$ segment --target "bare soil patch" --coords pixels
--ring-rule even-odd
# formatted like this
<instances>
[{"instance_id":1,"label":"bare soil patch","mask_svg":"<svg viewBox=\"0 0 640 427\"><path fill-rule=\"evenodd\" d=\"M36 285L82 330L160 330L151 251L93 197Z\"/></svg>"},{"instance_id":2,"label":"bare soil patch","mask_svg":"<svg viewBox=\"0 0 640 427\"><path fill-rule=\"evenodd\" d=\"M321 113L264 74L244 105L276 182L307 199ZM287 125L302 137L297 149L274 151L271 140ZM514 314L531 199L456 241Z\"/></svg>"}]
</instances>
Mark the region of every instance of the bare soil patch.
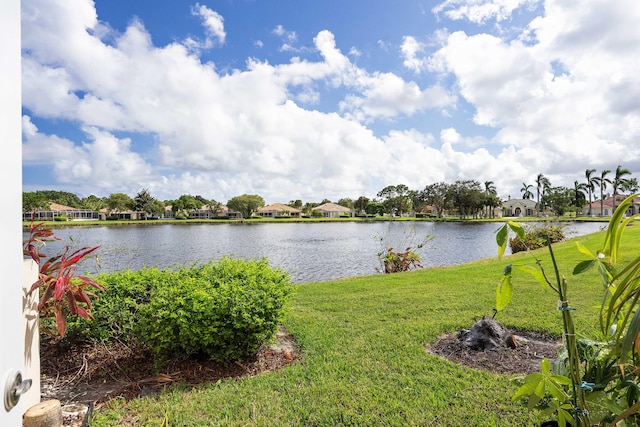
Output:
<instances>
[{"instance_id":1,"label":"bare soil patch","mask_svg":"<svg viewBox=\"0 0 640 427\"><path fill-rule=\"evenodd\" d=\"M526 374L539 371L541 362L543 358L554 360L559 349L562 345L562 340L540 333L524 331L513 331L517 341L515 347L505 346L498 347L494 350L474 350L464 345L459 338L460 332L442 335L431 345L426 348L430 353L443 357L456 363L474 368L497 373L510 374Z\"/></svg>"},{"instance_id":2,"label":"bare soil patch","mask_svg":"<svg viewBox=\"0 0 640 427\"><path fill-rule=\"evenodd\" d=\"M156 394L169 385L183 385L192 387L202 383L213 382L226 378L241 378L279 369L299 359L300 353L293 336L283 329L276 334L275 342L263 345L254 356L246 360L225 364L206 359L181 359L169 360L160 371L156 371L150 351L141 347L132 347L120 343L107 345L103 344L58 343L49 339L43 339L40 346L42 380L41 381L42 399L59 399L63 405L75 402L93 403L98 407L115 397L131 398Z\"/></svg>"}]
</instances>

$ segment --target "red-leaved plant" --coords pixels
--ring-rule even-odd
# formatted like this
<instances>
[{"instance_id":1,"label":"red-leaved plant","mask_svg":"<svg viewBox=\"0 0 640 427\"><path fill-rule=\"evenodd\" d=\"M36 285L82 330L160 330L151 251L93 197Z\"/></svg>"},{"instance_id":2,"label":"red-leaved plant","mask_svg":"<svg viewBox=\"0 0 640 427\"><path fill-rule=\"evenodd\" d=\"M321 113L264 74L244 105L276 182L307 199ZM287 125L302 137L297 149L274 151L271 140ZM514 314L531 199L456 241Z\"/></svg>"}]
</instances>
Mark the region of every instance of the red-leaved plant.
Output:
<instances>
[{"instance_id":1,"label":"red-leaved plant","mask_svg":"<svg viewBox=\"0 0 640 427\"><path fill-rule=\"evenodd\" d=\"M65 337L67 311L72 315L77 315L89 319L93 319L91 312L91 297L97 296L88 289L104 290L103 286L89 277L76 275L77 264L84 258L99 248L99 246L91 247L86 246L72 251L68 244L62 253L49 258L40 265L38 279L29 290L28 295L41 288L42 290L37 309L42 317L55 317L57 330L61 337ZM23 241L23 254L29 256L39 265L44 254L40 252L38 247L50 242L61 239L55 236L52 230L45 228L43 223L34 224L32 220L29 238Z\"/></svg>"}]
</instances>

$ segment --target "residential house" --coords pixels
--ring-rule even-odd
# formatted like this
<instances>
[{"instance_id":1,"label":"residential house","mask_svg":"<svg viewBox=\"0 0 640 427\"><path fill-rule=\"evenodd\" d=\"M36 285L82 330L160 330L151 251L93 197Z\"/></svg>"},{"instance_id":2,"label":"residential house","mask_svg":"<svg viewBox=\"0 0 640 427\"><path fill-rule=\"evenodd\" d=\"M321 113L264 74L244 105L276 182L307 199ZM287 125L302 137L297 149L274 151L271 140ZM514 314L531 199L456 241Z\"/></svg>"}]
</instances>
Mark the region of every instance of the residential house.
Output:
<instances>
[{"instance_id":1,"label":"residential house","mask_svg":"<svg viewBox=\"0 0 640 427\"><path fill-rule=\"evenodd\" d=\"M335 218L340 217L346 214L346 215L353 216L353 210L349 208L337 204L331 203L326 203L313 208L312 207L312 212L314 211L321 212L325 218Z\"/></svg>"},{"instance_id":2,"label":"residential house","mask_svg":"<svg viewBox=\"0 0 640 427\"><path fill-rule=\"evenodd\" d=\"M203 205L201 208L188 211L188 215L189 219L212 219L218 217L228 216L229 209L225 206L221 204L210 206L212 205Z\"/></svg>"},{"instance_id":3,"label":"residential house","mask_svg":"<svg viewBox=\"0 0 640 427\"><path fill-rule=\"evenodd\" d=\"M537 213L536 206L536 202L532 200L528 199L512 199L509 197L507 201L503 201L502 205L502 209L505 217L512 217L535 216Z\"/></svg>"},{"instance_id":4,"label":"residential house","mask_svg":"<svg viewBox=\"0 0 640 427\"><path fill-rule=\"evenodd\" d=\"M279 203L275 203L261 208L257 210L257 214L265 218L272 218L284 216L299 218L301 215L301 210L284 204Z\"/></svg>"},{"instance_id":5,"label":"residential house","mask_svg":"<svg viewBox=\"0 0 640 427\"><path fill-rule=\"evenodd\" d=\"M145 220L149 217L147 213L142 211L135 211L129 210L123 211L115 210L111 210L104 208L99 211L99 219L102 220L112 219L123 220Z\"/></svg>"},{"instance_id":6,"label":"residential house","mask_svg":"<svg viewBox=\"0 0 640 427\"><path fill-rule=\"evenodd\" d=\"M590 204L587 203L582 209L582 215L589 215L590 211L592 216L611 216L614 210L614 197L608 193L602 201L598 200L594 201ZM640 197L636 197L627 211L625 215L629 216L640 213ZM616 207L628 196L626 195L618 194L616 197Z\"/></svg>"},{"instance_id":7,"label":"residential house","mask_svg":"<svg viewBox=\"0 0 640 427\"><path fill-rule=\"evenodd\" d=\"M69 220L96 220L100 219L98 211L87 209L79 209L55 203L50 203L49 209L38 209L34 211L27 212L23 212L23 221L31 221L32 217L36 221L53 221L57 217L65 217Z\"/></svg>"}]
</instances>

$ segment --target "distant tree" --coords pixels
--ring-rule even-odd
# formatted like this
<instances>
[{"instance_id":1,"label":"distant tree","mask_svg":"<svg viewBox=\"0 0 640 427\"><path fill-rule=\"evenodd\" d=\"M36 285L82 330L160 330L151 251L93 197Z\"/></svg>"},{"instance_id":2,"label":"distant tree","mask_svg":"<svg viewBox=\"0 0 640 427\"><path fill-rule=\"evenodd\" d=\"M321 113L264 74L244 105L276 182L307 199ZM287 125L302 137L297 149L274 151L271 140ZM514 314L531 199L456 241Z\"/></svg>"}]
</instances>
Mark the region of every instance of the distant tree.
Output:
<instances>
[{"instance_id":1,"label":"distant tree","mask_svg":"<svg viewBox=\"0 0 640 427\"><path fill-rule=\"evenodd\" d=\"M426 203L434 208L438 217L442 217L444 211L451 206L450 192L451 185L444 182L440 182L428 185L421 191L420 198Z\"/></svg>"},{"instance_id":2,"label":"distant tree","mask_svg":"<svg viewBox=\"0 0 640 427\"><path fill-rule=\"evenodd\" d=\"M586 181L585 185L588 192L588 200L589 206L588 215L591 216L592 214L592 196L594 192L597 181L597 177L593 176L597 169L586 169L585 173Z\"/></svg>"},{"instance_id":3,"label":"distant tree","mask_svg":"<svg viewBox=\"0 0 640 427\"><path fill-rule=\"evenodd\" d=\"M204 206L205 205L209 205L211 201L208 199L207 199L200 195L193 196L197 201L201 203L200 207Z\"/></svg>"},{"instance_id":4,"label":"distant tree","mask_svg":"<svg viewBox=\"0 0 640 427\"><path fill-rule=\"evenodd\" d=\"M604 201L604 192L607 188L607 184L611 184L613 182L606 177L611 171L606 169L601 171L600 177L593 177L600 190L600 208L601 206L600 216L604 216L604 211L603 207Z\"/></svg>"},{"instance_id":5,"label":"distant tree","mask_svg":"<svg viewBox=\"0 0 640 427\"><path fill-rule=\"evenodd\" d=\"M312 209L317 206L319 206L319 204L318 203L308 202L307 203L306 202L302 208L302 211L303 213L308 215L312 213Z\"/></svg>"},{"instance_id":6,"label":"distant tree","mask_svg":"<svg viewBox=\"0 0 640 427\"><path fill-rule=\"evenodd\" d=\"M152 196L147 189L142 189L134 198L134 207L133 207L135 211L144 212L149 216L158 215L158 216L162 214L164 210L164 205Z\"/></svg>"},{"instance_id":7,"label":"distant tree","mask_svg":"<svg viewBox=\"0 0 640 427\"><path fill-rule=\"evenodd\" d=\"M574 186L573 190L574 194L574 204L576 215L577 216L582 212L582 208L586 201L585 192L588 192L587 184L583 183L579 183L576 179L574 182Z\"/></svg>"},{"instance_id":8,"label":"distant tree","mask_svg":"<svg viewBox=\"0 0 640 427\"><path fill-rule=\"evenodd\" d=\"M39 190L34 192L37 196L43 198L50 203L54 203L75 208L82 208L82 203L80 199L76 194L68 192L63 191L49 190Z\"/></svg>"},{"instance_id":9,"label":"distant tree","mask_svg":"<svg viewBox=\"0 0 640 427\"><path fill-rule=\"evenodd\" d=\"M122 193L112 193L107 197L106 202L108 209L112 211L124 211L133 209L134 205L134 202L132 198L126 194Z\"/></svg>"},{"instance_id":10,"label":"distant tree","mask_svg":"<svg viewBox=\"0 0 640 427\"><path fill-rule=\"evenodd\" d=\"M49 209L49 203L44 195L37 192L22 192L22 208L23 212L32 212L39 209Z\"/></svg>"},{"instance_id":11,"label":"distant tree","mask_svg":"<svg viewBox=\"0 0 640 427\"><path fill-rule=\"evenodd\" d=\"M493 181L484 181L484 189L486 200L485 207L486 205L488 210L487 217L493 217L494 208L498 206L500 200L496 197L497 195L497 190L495 186Z\"/></svg>"},{"instance_id":12,"label":"distant tree","mask_svg":"<svg viewBox=\"0 0 640 427\"><path fill-rule=\"evenodd\" d=\"M220 215L222 212L222 208L223 204L213 199L212 199L209 201L209 205L214 215Z\"/></svg>"},{"instance_id":13,"label":"distant tree","mask_svg":"<svg viewBox=\"0 0 640 427\"><path fill-rule=\"evenodd\" d=\"M522 187L520 190L522 193L522 198L525 199L531 199L533 196L533 192L532 194L531 190L533 187L533 185L524 183L523 182Z\"/></svg>"},{"instance_id":14,"label":"distant tree","mask_svg":"<svg viewBox=\"0 0 640 427\"><path fill-rule=\"evenodd\" d=\"M360 196L354 203L354 209L358 212L366 212L367 208L368 205L370 201L369 198L368 198L364 196Z\"/></svg>"},{"instance_id":15,"label":"distant tree","mask_svg":"<svg viewBox=\"0 0 640 427\"><path fill-rule=\"evenodd\" d=\"M402 215L403 212L408 212L411 208L410 190L405 184L399 184L394 186L392 185L386 187L377 193L377 197L382 198L381 202L385 207L386 213L390 215Z\"/></svg>"},{"instance_id":16,"label":"distant tree","mask_svg":"<svg viewBox=\"0 0 640 427\"><path fill-rule=\"evenodd\" d=\"M366 207L366 214L369 215L375 215L380 216L384 215L385 211L385 205L375 200L372 201L369 201L369 202Z\"/></svg>"},{"instance_id":17,"label":"distant tree","mask_svg":"<svg viewBox=\"0 0 640 427\"><path fill-rule=\"evenodd\" d=\"M545 192L549 189L551 184L548 178L541 173L537 175L535 183L536 183L537 197L536 208L539 216L542 212L544 203L541 205L541 196L544 196Z\"/></svg>"},{"instance_id":18,"label":"distant tree","mask_svg":"<svg viewBox=\"0 0 640 427\"><path fill-rule=\"evenodd\" d=\"M196 210L202 208L202 206L206 203L204 203L199 199L194 196L193 196L186 194L182 194L179 199L184 203L185 209L192 210Z\"/></svg>"},{"instance_id":19,"label":"distant tree","mask_svg":"<svg viewBox=\"0 0 640 427\"><path fill-rule=\"evenodd\" d=\"M82 199L81 198L82 207L86 209L95 210L93 211L98 211L103 208L107 207L106 198L100 198L94 195L91 195Z\"/></svg>"},{"instance_id":20,"label":"distant tree","mask_svg":"<svg viewBox=\"0 0 640 427\"><path fill-rule=\"evenodd\" d=\"M243 194L243 195L234 197L227 202L227 206L229 209L241 212L244 217L247 218L251 217L252 213L261 207L265 205L264 199L260 195L255 195Z\"/></svg>"},{"instance_id":21,"label":"distant tree","mask_svg":"<svg viewBox=\"0 0 640 427\"><path fill-rule=\"evenodd\" d=\"M639 189L640 191L640 186L638 182L637 178L628 178L621 189L630 193L634 193L638 192Z\"/></svg>"},{"instance_id":22,"label":"distant tree","mask_svg":"<svg viewBox=\"0 0 640 427\"><path fill-rule=\"evenodd\" d=\"M568 211L570 210L573 205L574 198L574 190L566 187L559 186L557 187L548 187L543 196L543 204L551 209L555 215L560 216L564 215Z\"/></svg>"},{"instance_id":23,"label":"distant tree","mask_svg":"<svg viewBox=\"0 0 640 427\"><path fill-rule=\"evenodd\" d=\"M465 218L468 216L478 216L478 214L484 207L483 203L485 200L481 185L478 181L472 180L458 180L450 187L451 199L454 207L458 209L459 214L461 218Z\"/></svg>"},{"instance_id":24,"label":"distant tree","mask_svg":"<svg viewBox=\"0 0 640 427\"><path fill-rule=\"evenodd\" d=\"M613 196L613 210L614 212L617 206L617 202L616 197L617 199L618 190L622 189L625 186L627 179L623 177L632 174L629 170L621 167L619 164L616 169L614 178L612 182Z\"/></svg>"},{"instance_id":25,"label":"distant tree","mask_svg":"<svg viewBox=\"0 0 640 427\"><path fill-rule=\"evenodd\" d=\"M330 203L332 203L332 201L328 199L327 200L326 198L322 200L319 205Z\"/></svg>"},{"instance_id":26,"label":"distant tree","mask_svg":"<svg viewBox=\"0 0 640 427\"><path fill-rule=\"evenodd\" d=\"M352 199L348 198L340 198L337 203L338 205L346 207L350 209L354 209L354 202Z\"/></svg>"},{"instance_id":27,"label":"distant tree","mask_svg":"<svg viewBox=\"0 0 640 427\"><path fill-rule=\"evenodd\" d=\"M297 209L301 209L303 205L301 199L295 199L297 200L291 200L288 205Z\"/></svg>"}]
</instances>

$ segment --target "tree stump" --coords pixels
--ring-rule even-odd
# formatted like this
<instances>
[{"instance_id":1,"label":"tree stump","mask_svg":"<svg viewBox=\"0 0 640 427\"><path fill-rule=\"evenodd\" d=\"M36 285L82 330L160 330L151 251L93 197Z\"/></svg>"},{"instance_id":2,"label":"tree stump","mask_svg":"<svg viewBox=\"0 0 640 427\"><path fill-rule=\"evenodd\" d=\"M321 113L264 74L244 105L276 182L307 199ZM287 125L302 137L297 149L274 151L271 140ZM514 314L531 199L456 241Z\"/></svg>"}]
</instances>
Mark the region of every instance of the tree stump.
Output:
<instances>
[{"instance_id":1,"label":"tree stump","mask_svg":"<svg viewBox=\"0 0 640 427\"><path fill-rule=\"evenodd\" d=\"M53 400L47 400L34 405L27 410L23 416L23 427L61 427L63 423L61 404L59 400L51 399Z\"/></svg>"},{"instance_id":2,"label":"tree stump","mask_svg":"<svg viewBox=\"0 0 640 427\"><path fill-rule=\"evenodd\" d=\"M492 318L483 318L475 323L470 329L461 331L458 338L464 345L476 351L481 351L494 350L505 345L509 345L510 341L514 346L516 341L513 341L513 335Z\"/></svg>"}]
</instances>

